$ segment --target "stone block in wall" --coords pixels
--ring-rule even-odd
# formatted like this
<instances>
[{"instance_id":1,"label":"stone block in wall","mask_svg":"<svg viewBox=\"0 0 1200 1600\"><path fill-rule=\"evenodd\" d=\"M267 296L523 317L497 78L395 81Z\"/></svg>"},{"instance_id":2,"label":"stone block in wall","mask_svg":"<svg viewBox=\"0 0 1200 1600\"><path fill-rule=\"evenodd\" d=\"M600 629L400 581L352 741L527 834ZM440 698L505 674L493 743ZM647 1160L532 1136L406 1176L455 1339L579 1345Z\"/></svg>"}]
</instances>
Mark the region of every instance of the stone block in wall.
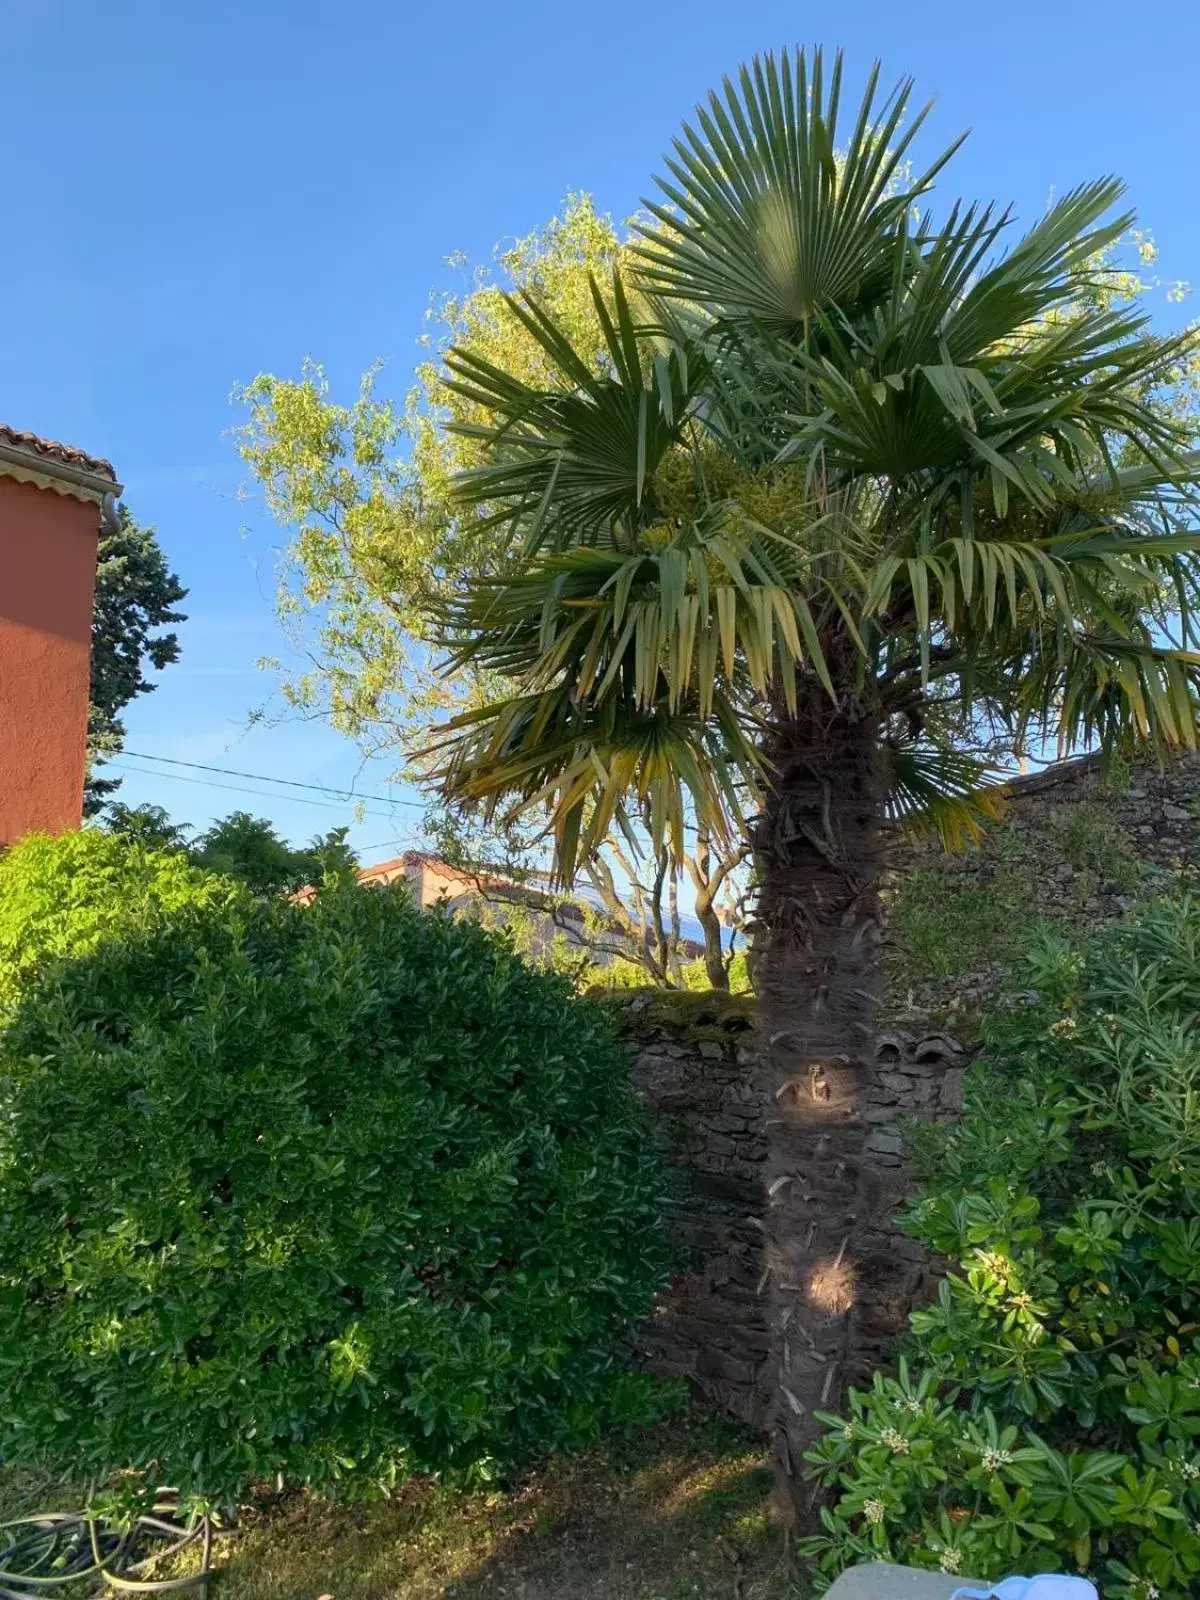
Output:
<instances>
[{"instance_id":1,"label":"stone block in wall","mask_svg":"<svg viewBox=\"0 0 1200 1600\"><path fill-rule=\"evenodd\" d=\"M673 1001L664 998L621 1020L629 1042L633 1083L665 1135L676 1173L669 1223L677 1246L679 1271L635 1341L641 1361L653 1371L687 1379L704 1398L754 1427L766 1422L774 1400L768 1367L771 1339L767 1321L766 1234L771 1200L764 1187L770 1110L749 1028L749 1002L683 996L676 1024L670 1022ZM828 1183L808 1200L853 1210L857 1198L866 1197L873 1212L888 1215L902 1203L906 1186L898 1119L904 1115L930 1120L960 1096L966 1054L944 1034L890 1032L881 1037L868 1088L867 1170L848 1162L838 1192ZM902 1331L911 1307L927 1297L937 1269L919 1245L884 1234L866 1242L856 1309L857 1343L868 1361L883 1359Z\"/></svg>"},{"instance_id":2,"label":"stone block in wall","mask_svg":"<svg viewBox=\"0 0 1200 1600\"><path fill-rule=\"evenodd\" d=\"M678 1249L679 1270L651 1319L636 1332L638 1358L653 1371L688 1380L704 1399L754 1427L764 1424L771 1399L766 1374L770 1338L760 1286L763 1272L765 1199L763 1177L767 1140L760 1093L749 1079L751 1004L746 999L685 995L652 997L642 1008L621 1007L617 1020L631 1051L631 1081L663 1132L676 1172L669 1224Z\"/></svg>"}]
</instances>

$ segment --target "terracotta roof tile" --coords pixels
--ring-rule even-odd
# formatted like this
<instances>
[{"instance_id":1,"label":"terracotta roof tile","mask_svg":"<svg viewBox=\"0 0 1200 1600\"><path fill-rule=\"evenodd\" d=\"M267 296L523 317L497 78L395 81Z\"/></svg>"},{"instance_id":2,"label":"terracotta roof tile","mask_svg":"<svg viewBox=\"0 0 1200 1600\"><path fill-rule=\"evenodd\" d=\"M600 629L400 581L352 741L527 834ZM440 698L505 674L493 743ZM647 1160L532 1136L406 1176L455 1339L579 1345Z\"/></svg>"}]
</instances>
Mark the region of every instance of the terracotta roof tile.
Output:
<instances>
[{"instance_id":1,"label":"terracotta roof tile","mask_svg":"<svg viewBox=\"0 0 1200 1600\"><path fill-rule=\"evenodd\" d=\"M76 447L46 439L27 431L18 430L0 422L0 440L48 460L75 467L100 477L107 477L116 483L116 473L110 462L102 458L91 456Z\"/></svg>"}]
</instances>

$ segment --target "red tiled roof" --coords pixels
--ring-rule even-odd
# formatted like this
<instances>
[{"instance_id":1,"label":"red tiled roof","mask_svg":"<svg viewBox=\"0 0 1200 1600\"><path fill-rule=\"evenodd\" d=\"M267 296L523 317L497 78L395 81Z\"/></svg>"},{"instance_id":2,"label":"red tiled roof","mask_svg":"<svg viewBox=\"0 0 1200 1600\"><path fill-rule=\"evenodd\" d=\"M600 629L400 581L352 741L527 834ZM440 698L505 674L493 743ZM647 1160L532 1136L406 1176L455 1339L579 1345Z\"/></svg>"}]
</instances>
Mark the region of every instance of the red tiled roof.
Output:
<instances>
[{"instance_id":1,"label":"red tiled roof","mask_svg":"<svg viewBox=\"0 0 1200 1600\"><path fill-rule=\"evenodd\" d=\"M75 467L99 477L106 477L116 483L116 473L110 462L105 459L91 456L73 446L45 439L30 432L15 429L0 422L0 440L49 461Z\"/></svg>"},{"instance_id":2,"label":"red tiled roof","mask_svg":"<svg viewBox=\"0 0 1200 1600\"><path fill-rule=\"evenodd\" d=\"M434 858L420 851L412 851L395 858L366 867L359 868L356 879L361 883L382 879L387 880L405 871L410 865L418 863L434 864Z\"/></svg>"},{"instance_id":3,"label":"red tiled roof","mask_svg":"<svg viewBox=\"0 0 1200 1600\"><path fill-rule=\"evenodd\" d=\"M485 884L494 887L513 887L506 879L459 868L433 854L418 850L404 852L400 857L359 869L356 880L360 883L389 882L400 875L406 875L411 867L422 867L438 878L457 884L461 890Z\"/></svg>"}]
</instances>

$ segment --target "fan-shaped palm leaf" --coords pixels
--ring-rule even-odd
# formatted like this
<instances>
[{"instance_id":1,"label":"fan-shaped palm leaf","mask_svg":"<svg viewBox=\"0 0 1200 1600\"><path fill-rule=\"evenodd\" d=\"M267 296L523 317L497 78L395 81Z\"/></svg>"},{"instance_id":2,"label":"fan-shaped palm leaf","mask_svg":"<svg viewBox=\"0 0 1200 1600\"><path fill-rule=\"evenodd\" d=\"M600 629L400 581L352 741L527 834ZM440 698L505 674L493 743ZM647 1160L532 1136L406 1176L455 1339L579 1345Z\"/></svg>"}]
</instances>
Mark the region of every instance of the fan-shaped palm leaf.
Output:
<instances>
[{"instance_id":1,"label":"fan-shaped palm leaf","mask_svg":"<svg viewBox=\"0 0 1200 1600\"><path fill-rule=\"evenodd\" d=\"M908 831L935 830L948 849L957 850L969 842L977 842L985 826L1002 818L1006 805L1005 777L991 763L951 747L939 746L923 740L894 737L890 741L891 793L887 804L889 816Z\"/></svg>"},{"instance_id":2,"label":"fan-shaped palm leaf","mask_svg":"<svg viewBox=\"0 0 1200 1600\"><path fill-rule=\"evenodd\" d=\"M823 55L817 50L808 63L803 54L759 57L696 111L697 127L685 125L659 186L665 203L646 202L658 226L643 229L642 274L653 292L703 306L727 325L749 324L788 337L831 308L868 305L887 288L894 268L887 237L958 147L949 147L915 179L908 176L904 164L929 108L907 117L912 85L904 81L880 101L878 66L871 72L844 150L838 148L842 76L840 53L826 79Z\"/></svg>"},{"instance_id":3,"label":"fan-shaped palm leaf","mask_svg":"<svg viewBox=\"0 0 1200 1600\"><path fill-rule=\"evenodd\" d=\"M487 421L455 425L455 431L486 442L491 458L487 464L461 476L457 489L463 504L487 507L497 521L521 521L525 547L530 553L546 542L559 546L616 537L637 524L648 484L667 450L677 442L704 381L706 362L700 348L681 341L660 352L661 329L635 322L621 278L614 273L610 302L593 281L593 300L604 334L611 366L603 372L592 371L551 317L527 296L508 302L561 378L561 386L540 392L468 350L454 350L447 355L447 386L480 410Z\"/></svg>"}]
</instances>

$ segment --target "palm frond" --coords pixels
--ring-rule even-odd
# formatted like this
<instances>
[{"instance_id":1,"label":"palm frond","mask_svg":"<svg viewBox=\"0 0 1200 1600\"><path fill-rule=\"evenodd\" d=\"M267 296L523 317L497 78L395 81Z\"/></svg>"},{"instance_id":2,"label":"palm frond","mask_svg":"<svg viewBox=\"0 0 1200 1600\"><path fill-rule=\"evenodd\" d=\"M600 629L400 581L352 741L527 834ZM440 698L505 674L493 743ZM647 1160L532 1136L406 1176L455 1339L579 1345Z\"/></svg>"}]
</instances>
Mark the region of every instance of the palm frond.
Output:
<instances>
[{"instance_id":1,"label":"palm frond","mask_svg":"<svg viewBox=\"0 0 1200 1600\"><path fill-rule=\"evenodd\" d=\"M978 842L987 826L1003 817L1007 801L1005 778L991 763L959 750L919 740L894 737L888 741L891 761L892 785L888 806L889 816L908 833L936 832L946 848L957 852L967 844Z\"/></svg>"},{"instance_id":2,"label":"palm frond","mask_svg":"<svg viewBox=\"0 0 1200 1600\"><path fill-rule=\"evenodd\" d=\"M669 176L657 180L663 202L645 201L657 225L642 229L641 272L654 293L704 306L726 325L749 323L775 334L791 335L833 308L869 303L886 289L893 269L888 238L958 147L953 144L916 177L908 178L904 164L929 108L909 114L912 84L906 80L880 99L878 66L871 72L843 151L838 150L843 64L839 52L828 75L819 49L808 59L803 51L758 57L696 110L696 127L686 123L666 164Z\"/></svg>"},{"instance_id":3,"label":"palm frond","mask_svg":"<svg viewBox=\"0 0 1200 1600\"><path fill-rule=\"evenodd\" d=\"M495 521L520 524L526 551L614 537L637 524L649 480L666 452L679 438L707 368L702 349L674 343L663 351L660 329L635 322L620 276L614 273L609 298L593 283L593 298L611 361L606 371L592 371L554 319L528 296L507 303L546 356L559 381L554 388L540 389L502 370L469 349L453 349L446 355L446 387L466 400L481 420L453 424L451 430L485 445L487 464L459 475L455 496L464 507L482 508Z\"/></svg>"},{"instance_id":4,"label":"palm frond","mask_svg":"<svg viewBox=\"0 0 1200 1600\"><path fill-rule=\"evenodd\" d=\"M1147 334L1145 319L1129 311L1081 303L1084 267L1129 219L1102 220L1121 188L1108 179L1068 196L995 264L981 265L1004 225L986 212L955 212L910 269L900 265L915 258L910 242L898 237L892 292L865 323L824 317L819 349L777 351L771 363L771 387L791 422L791 436L778 451L780 460L819 459L823 471L843 475L887 475L899 485L909 482L932 504L930 474L974 503L982 491L1000 516L1012 495L1045 506L1059 486L1110 461L1114 439L1155 465L1161 481L1186 476L1187 433L1143 398L1156 375L1196 343L1193 332L1169 340Z\"/></svg>"},{"instance_id":5,"label":"palm frond","mask_svg":"<svg viewBox=\"0 0 1200 1600\"><path fill-rule=\"evenodd\" d=\"M1200 715L1200 653L1169 648L1156 643L1147 628L1126 636L1096 631L1076 637L1047 640L1047 648L1029 654L1015 708L1024 725L1056 739L1062 755L1094 747L1114 748L1128 741L1158 749L1198 747L1197 722Z\"/></svg>"},{"instance_id":6,"label":"palm frond","mask_svg":"<svg viewBox=\"0 0 1200 1600\"><path fill-rule=\"evenodd\" d=\"M611 695L599 704L580 704L567 684L542 693L520 695L450 720L425 754L432 762L432 774L450 803L481 809L486 821L502 815L506 824L528 813L545 814L555 846L555 871L567 884L613 829L635 817L645 828L656 849L667 849L678 863L685 853L687 819L695 818L721 846L731 843L745 828L741 797L752 789L760 772L754 746L745 739L743 718L722 693L716 696L710 716L700 718L692 707L672 711L663 704L649 709Z\"/></svg>"}]
</instances>

